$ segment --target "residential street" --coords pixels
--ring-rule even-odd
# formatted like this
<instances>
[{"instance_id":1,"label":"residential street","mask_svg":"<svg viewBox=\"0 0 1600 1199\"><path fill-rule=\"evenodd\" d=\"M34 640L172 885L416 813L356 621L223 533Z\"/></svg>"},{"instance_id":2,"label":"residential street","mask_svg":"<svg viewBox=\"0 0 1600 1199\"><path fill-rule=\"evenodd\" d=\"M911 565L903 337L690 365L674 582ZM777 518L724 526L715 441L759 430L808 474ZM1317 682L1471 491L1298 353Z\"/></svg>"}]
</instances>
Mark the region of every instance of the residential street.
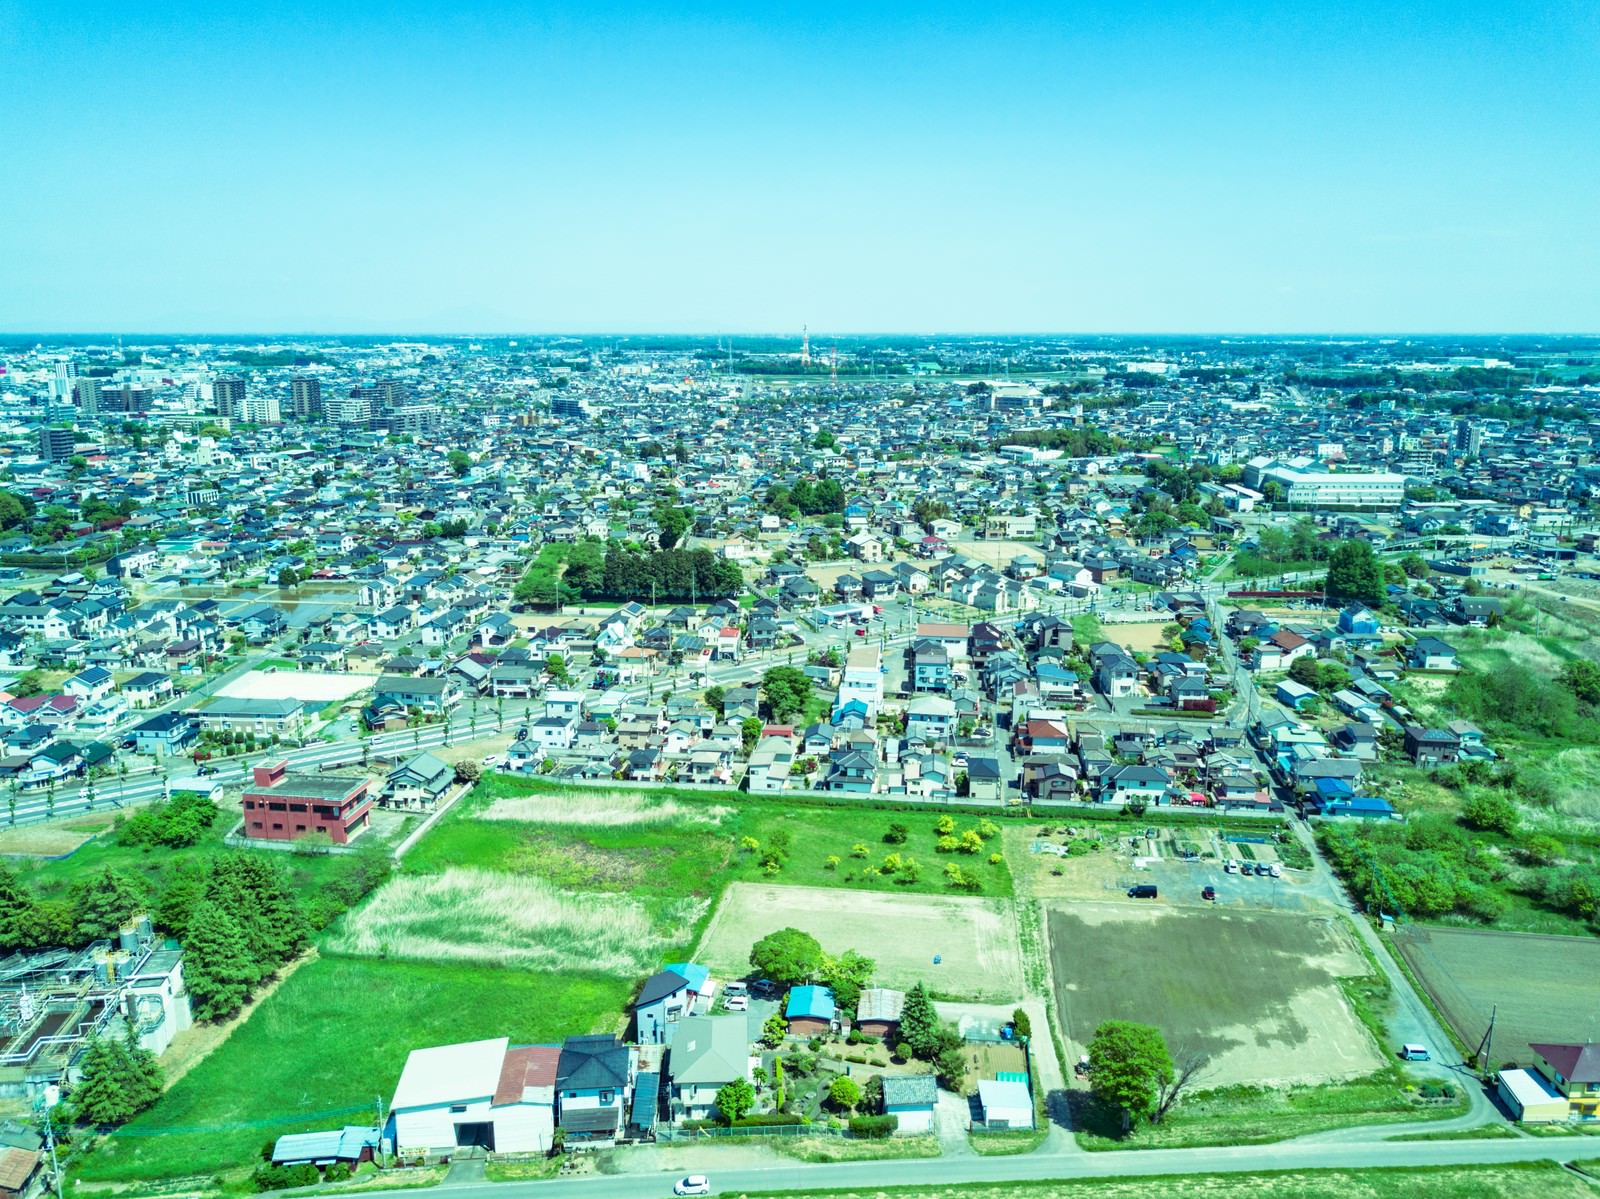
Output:
<instances>
[{"instance_id":1,"label":"residential street","mask_svg":"<svg viewBox=\"0 0 1600 1199\"><path fill-rule=\"evenodd\" d=\"M715 1194L736 1195L742 1192L955 1184L1050 1179L1072 1179L1350 1167L1418 1167L1568 1160L1584 1151L1586 1144L1570 1138L1417 1142L1388 1142L1370 1138L1396 1129L1366 1129L1364 1140L1326 1141L1307 1139L1262 1146L1169 1150L1137 1150L1089 1153L1076 1149L1006 1157L968 1157L826 1164L785 1163L762 1169L743 1168L718 1173L711 1161L694 1169L709 1174ZM602 1175L524 1183L457 1185L447 1183L431 1190L430 1195L482 1194L486 1185L510 1199L520 1196L643 1199L670 1195L676 1171L650 1175Z\"/></svg>"}]
</instances>

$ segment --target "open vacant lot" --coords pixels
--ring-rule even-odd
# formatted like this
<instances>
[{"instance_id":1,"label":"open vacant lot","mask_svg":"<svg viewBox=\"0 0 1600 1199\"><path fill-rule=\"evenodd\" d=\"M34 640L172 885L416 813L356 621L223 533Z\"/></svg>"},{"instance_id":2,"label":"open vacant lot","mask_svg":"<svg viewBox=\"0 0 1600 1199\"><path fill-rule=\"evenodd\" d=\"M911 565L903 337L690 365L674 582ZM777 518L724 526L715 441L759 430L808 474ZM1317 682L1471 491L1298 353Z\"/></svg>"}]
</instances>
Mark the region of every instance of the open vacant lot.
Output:
<instances>
[{"instance_id":1,"label":"open vacant lot","mask_svg":"<svg viewBox=\"0 0 1600 1199\"><path fill-rule=\"evenodd\" d=\"M1348 1003L1336 980L1368 974L1368 965L1342 926L1332 918L1277 914L1175 909L1159 903L1104 903L1052 910L1048 916L1054 984L1069 1051L1081 1052L1100 1022L1122 1018L1156 1025L1176 1052L1198 1052L1210 1059L1198 1082L1202 1087L1347 1079L1367 1075L1386 1062Z\"/></svg>"},{"instance_id":2,"label":"open vacant lot","mask_svg":"<svg viewBox=\"0 0 1600 1199\"><path fill-rule=\"evenodd\" d=\"M307 702L326 702L341 701L373 685L373 676L341 673L306 671L270 671L254 670L230 682L217 693L227 698L269 699L296 699Z\"/></svg>"},{"instance_id":3,"label":"open vacant lot","mask_svg":"<svg viewBox=\"0 0 1600 1199\"><path fill-rule=\"evenodd\" d=\"M730 885L701 940L697 958L715 969L741 975L748 971L749 946L768 933L789 926L814 934L825 949L834 953L853 948L878 962L877 980L902 989L922 979L935 992L967 999L1005 1002L1022 995L1020 954L1010 902L973 898L850 892L818 888L737 882Z\"/></svg>"},{"instance_id":4,"label":"open vacant lot","mask_svg":"<svg viewBox=\"0 0 1600 1199\"><path fill-rule=\"evenodd\" d=\"M1596 980L1600 978L1600 941L1587 938L1408 925L1397 934L1396 944L1467 1047L1476 1048L1489 1022L1492 1010L1498 1005L1490 1065L1510 1061L1528 1062L1530 1042L1584 1039L1593 1031Z\"/></svg>"}]
</instances>

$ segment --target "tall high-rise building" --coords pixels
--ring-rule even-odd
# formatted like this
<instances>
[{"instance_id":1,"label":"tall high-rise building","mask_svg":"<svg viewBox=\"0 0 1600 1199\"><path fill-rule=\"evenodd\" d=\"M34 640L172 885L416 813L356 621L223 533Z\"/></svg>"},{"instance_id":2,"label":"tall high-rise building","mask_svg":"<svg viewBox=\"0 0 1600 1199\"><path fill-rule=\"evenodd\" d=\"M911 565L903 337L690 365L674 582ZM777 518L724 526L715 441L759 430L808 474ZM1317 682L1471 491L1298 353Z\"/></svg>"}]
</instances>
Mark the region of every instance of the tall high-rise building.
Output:
<instances>
[{"instance_id":1,"label":"tall high-rise building","mask_svg":"<svg viewBox=\"0 0 1600 1199\"><path fill-rule=\"evenodd\" d=\"M1458 453L1474 458L1481 452L1482 438L1482 427L1471 421L1461 420L1455 424L1455 448Z\"/></svg>"},{"instance_id":2,"label":"tall high-rise building","mask_svg":"<svg viewBox=\"0 0 1600 1199\"><path fill-rule=\"evenodd\" d=\"M74 385L79 373L79 364L74 360L64 360L56 364L56 370L54 388L54 397L59 400L66 401L74 398Z\"/></svg>"},{"instance_id":3,"label":"tall high-rise building","mask_svg":"<svg viewBox=\"0 0 1600 1199\"><path fill-rule=\"evenodd\" d=\"M434 424L437 414L433 405L416 399L406 381L385 378L372 385L353 389L352 396L364 399L368 406L371 425L391 433L414 432Z\"/></svg>"},{"instance_id":4,"label":"tall high-rise building","mask_svg":"<svg viewBox=\"0 0 1600 1199\"><path fill-rule=\"evenodd\" d=\"M246 380L240 375L220 376L213 381L212 389L218 417L239 419L242 415L246 392Z\"/></svg>"},{"instance_id":5,"label":"tall high-rise building","mask_svg":"<svg viewBox=\"0 0 1600 1199\"><path fill-rule=\"evenodd\" d=\"M86 376L75 379L73 385L73 399L81 416L94 416L100 413L103 383L103 378Z\"/></svg>"},{"instance_id":6,"label":"tall high-rise building","mask_svg":"<svg viewBox=\"0 0 1600 1199\"><path fill-rule=\"evenodd\" d=\"M153 391L149 388L124 385L120 387L104 388L100 391L100 411L106 413L144 413L150 411L153 405Z\"/></svg>"},{"instance_id":7,"label":"tall high-rise building","mask_svg":"<svg viewBox=\"0 0 1600 1199\"><path fill-rule=\"evenodd\" d=\"M296 420L307 421L321 420L324 412L321 381L315 378L298 377L291 380L291 398L293 414Z\"/></svg>"},{"instance_id":8,"label":"tall high-rise building","mask_svg":"<svg viewBox=\"0 0 1600 1199\"><path fill-rule=\"evenodd\" d=\"M67 460L74 454L75 440L73 430L47 426L40 429L40 456L49 461L54 462Z\"/></svg>"}]
</instances>

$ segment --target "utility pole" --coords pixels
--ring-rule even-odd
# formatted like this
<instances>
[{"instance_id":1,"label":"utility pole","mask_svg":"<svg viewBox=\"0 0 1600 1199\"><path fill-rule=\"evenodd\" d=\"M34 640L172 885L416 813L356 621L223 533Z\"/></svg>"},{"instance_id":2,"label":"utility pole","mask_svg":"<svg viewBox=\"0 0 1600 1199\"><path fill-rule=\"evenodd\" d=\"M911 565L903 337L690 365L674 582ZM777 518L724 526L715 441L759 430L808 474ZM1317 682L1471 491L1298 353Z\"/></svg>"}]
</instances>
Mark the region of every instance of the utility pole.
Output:
<instances>
[{"instance_id":1,"label":"utility pole","mask_svg":"<svg viewBox=\"0 0 1600 1199\"><path fill-rule=\"evenodd\" d=\"M46 1088L46 1094L41 1097L44 1119L45 1139L50 1158L52 1178L56 1199L63 1199L61 1171L59 1167L51 1113L50 1091L55 1088Z\"/></svg>"},{"instance_id":2,"label":"utility pole","mask_svg":"<svg viewBox=\"0 0 1600 1199\"><path fill-rule=\"evenodd\" d=\"M383 1160L384 1154L383 1149L385 1121L384 1101L380 1093L376 1098L378 1120L377 1125L377 1144L376 1148L379 1158L380 1169L384 1164Z\"/></svg>"},{"instance_id":3,"label":"utility pole","mask_svg":"<svg viewBox=\"0 0 1600 1199\"><path fill-rule=\"evenodd\" d=\"M1474 1056L1474 1061L1481 1070L1488 1069L1493 1036L1497 1015L1497 1003L1492 1008L1490 1021L1477 1051Z\"/></svg>"}]
</instances>

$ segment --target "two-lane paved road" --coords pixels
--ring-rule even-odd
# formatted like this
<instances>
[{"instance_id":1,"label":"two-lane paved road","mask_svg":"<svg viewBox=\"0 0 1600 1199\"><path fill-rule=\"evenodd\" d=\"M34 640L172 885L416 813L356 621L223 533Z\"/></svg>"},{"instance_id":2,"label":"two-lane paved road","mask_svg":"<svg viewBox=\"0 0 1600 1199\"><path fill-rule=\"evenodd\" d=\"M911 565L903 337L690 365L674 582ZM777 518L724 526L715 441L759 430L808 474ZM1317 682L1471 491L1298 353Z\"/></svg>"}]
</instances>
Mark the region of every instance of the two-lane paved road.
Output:
<instances>
[{"instance_id":1,"label":"two-lane paved road","mask_svg":"<svg viewBox=\"0 0 1600 1199\"><path fill-rule=\"evenodd\" d=\"M1283 1143L1262 1146L979 1157L822 1164L786 1163L769 1167L718 1171L710 1166L693 1167L710 1175L715 1195L848 1188L870 1191L882 1187L926 1185L947 1188L953 1185L1041 1180L1367 1167L1409 1167L1485 1165L1532 1161L1565 1161L1582 1152L1582 1146L1560 1139L1473 1140L1424 1142L1388 1142L1373 1139L1346 1143ZM534 1182L459 1186L446 1183L428 1192L437 1199L483 1199L486 1185L510 1199L656 1199L670 1194L672 1182L684 1172L643 1175L605 1175ZM1382 1129L1368 1129L1370 1136L1381 1135Z\"/></svg>"}]
</instances>

